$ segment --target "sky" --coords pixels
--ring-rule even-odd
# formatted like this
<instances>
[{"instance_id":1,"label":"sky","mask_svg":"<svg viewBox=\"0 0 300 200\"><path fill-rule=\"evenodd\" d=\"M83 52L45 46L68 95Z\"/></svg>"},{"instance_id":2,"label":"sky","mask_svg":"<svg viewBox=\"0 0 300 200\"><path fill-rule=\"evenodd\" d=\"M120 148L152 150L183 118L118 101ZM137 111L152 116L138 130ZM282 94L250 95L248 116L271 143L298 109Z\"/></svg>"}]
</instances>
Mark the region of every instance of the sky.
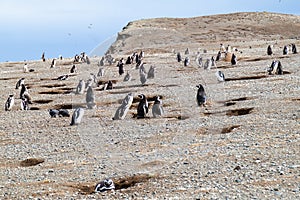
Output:
<instances>
[{"instance_id":1,"label":"sky","mask_svg":"<svg viewBox=\"0 0 300 200\"><path fill-rule=\"evenodd\" d=\"M104 41L121 31L124 26L131 21L148 18L167 17L191 17L239 12L251 12L264 11L300 15L300 0L205 0L186 0L184 1L176 0L71 0L0 0L0 62L11 61L38 60L44 51L46 58L53 58L61 55L64 57L72 57L76 54L83 52L89 53L96 47Z\"/></svg>"}]
</instances>

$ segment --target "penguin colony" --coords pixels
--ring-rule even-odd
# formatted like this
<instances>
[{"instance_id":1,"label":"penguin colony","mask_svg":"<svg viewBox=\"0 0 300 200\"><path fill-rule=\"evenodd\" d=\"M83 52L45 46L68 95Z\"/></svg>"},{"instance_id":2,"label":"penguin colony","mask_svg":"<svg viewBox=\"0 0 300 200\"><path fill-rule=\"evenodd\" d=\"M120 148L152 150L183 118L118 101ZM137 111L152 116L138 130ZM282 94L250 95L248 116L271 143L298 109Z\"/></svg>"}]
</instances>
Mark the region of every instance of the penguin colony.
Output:
<instances>
[{"instance_id":1,"label":"penguin colony","mask_svg":"<svg viewBox=\"0 0 300 200\"><path fill-rule=\"evenodd\" d=\"M81 123L85 109L95 109L99 100L96 98L95 91L99 91L98 87L102 86L102 90L112 90L115 88L113 80L101 81L106 79L104 73L106 66L114 65L116 63L118 74L122 78L123 82L130 82L134 80L139 80L141 87L147 88L146 82L151 79L155 79L156 70L155 66L151 65L147 72L145 65L148 64L144 62L145 52L143 51L133 53L125 59L121 57L118 61L110 55L103 56L97 64L100 67L97 73L90 73L88 80L80 79L74 91L75 95L85 95L85 106L74 109L71 119L70 125L77 125ZM217 64L220 60L224 59L230 62L232 66L239 64L237 53L243 53L227 44L227 47L220 43L220 47L215 56L204 58L202 54L198 51L194 59L195 65L206 70L216 69L215 75L218 82L226 82L224 73L218 69ZM138 101L136 112L136 119L149 118L149 109L152 109L152 115L154 118L163 117L165 113L160 94L156 94L152 99L152 103L149 103L148 97L143 93L137 95ZM81 70L77 68L77 64L85 63L87 65L91 64L89 57L83 52L74 56L73 62L69 71L70 74L65 74L51 80L65 81L79 74ZM15 89L19 91L20 109L25 111L30 110L30 104L32 104L32 99L25 83L25 78L23 77L16 82ZM126 116L133 104L135 96L132 92L129 92L122 101L120 106L116 110L112 120L124 120ZM196 84L195 95L196 104L200 107L206 106L207 98L207 92L203 83ZM183 62L183 67L192 67L194 63L190 60L193 56L189 48L186 48L184 52L185 57L183 61L181 52L174 52L178 63ZM268 75L284 75L283 67L280 60L273 60L271 64L266 71ZM59 109L49 108L48 111L51 118L62 117L71 117L69 111L65 109ZM14 111L15 100L15 94L9 94L4 106L4 111ZM297 54L297 48L295 44L284 45L282 52L283 55L293 54ZM274 45L268 45L266 51L266 56L274 56ZM57 68L59 60L63 60L62 55L59 59L53 58L49 68ZM28 69L28 65L25 61L23 71L25 73L35 71ZM132 77L132 70L138 70L139 77ZM42 62L47 62L44 51L41 57ZM203 50L204 56L207 50ZM131 68L132 65L136 67ZM107 73L111 73L109 70ZM145 93L147 92L145 88Z\"/></svg>"}]
</instances>

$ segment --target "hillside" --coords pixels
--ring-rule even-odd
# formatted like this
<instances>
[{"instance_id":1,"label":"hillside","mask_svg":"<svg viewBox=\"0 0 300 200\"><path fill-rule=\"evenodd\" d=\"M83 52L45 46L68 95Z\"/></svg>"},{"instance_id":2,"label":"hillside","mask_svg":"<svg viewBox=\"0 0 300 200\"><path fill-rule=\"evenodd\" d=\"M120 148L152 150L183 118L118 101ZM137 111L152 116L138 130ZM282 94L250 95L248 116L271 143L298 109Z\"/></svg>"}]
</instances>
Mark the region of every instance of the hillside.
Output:
<instances>
[{"instance_id":1,"label":"hillside","mask_svg":"<svg viewBox=\"0 0 300 200\"><path fill-rule=\"evenodd\" d=\"M9 94L15 94L15 105L11 111L0 110L0 147L2 156L0 160L0 170L1 176L0 199L184 199L300 199L299 177L300 161L299 151L300 117L300 53L283 55L283 46L287 45L291 50L291 44L295 44L300 52L300 16L271 13L236 13L181 19L147 19L131 22L119 32L117 40L108 51L116 61L143 50L145 54L143 61L147 72L151 66L155 66L155 79L147 79L146 85L141 85L136 63L124 65L124 70L132 75L132 81L123 82L124 75L119 76L115 61L111 66L106 61L104 67L105 73L103 77L97 77L97 81L101 85L94 84L93 88L95 93L97 108L86 110L85 95L74 95L79 79L89 80L90 73L98 74L100 57L90 58L91 64L76 61L77 73L70 74L70 69L73 64L73 58L58 59L55 67L50 69L51 57L44 61L27 61L28 67L34 72L23 73L24 62L0 63L0 96L3 107ZM196 56L200 54L204 61L218 54L221 43L236 48L237 64L233 65L222 56L210 70L205 70L196 63ZM76 107L85 107L85 112L82 121L78 126L70 126L71 117L63 117L51 118L48 109L67 109L71 115ZM27 111L20 110L19 90L15 89L16 82L23 77L32 99L31 109ZM130 91L134 94L134 102L124 120L111 120L123 99ZM146 119L137 119L138 94L144 93L149 101L150 109ZM92 193L96 183L106 178L112 178L116 185L116 190L99 193ZM153 99L157 94L162 97L165 114L162 118L153 118L151 111ZM199 107L196 102L197 84L203 84L207 97L206 107ZM283 75L269 75L266 70L274 60L279 60L283 67ZM176 55L179 51L183 58L189 57L191 62L187 67L176 60ZM225 75L226 82L218 82L215 72L220 69ZM115 87L111 90L102 90L103 83L112 80ZM273 56L267 56L267 45L273 45ZM69 78L62 81L56 79L63 74L69 74ZM189 54L183 52L188 48Z\"/></svg>"}]
</instances>

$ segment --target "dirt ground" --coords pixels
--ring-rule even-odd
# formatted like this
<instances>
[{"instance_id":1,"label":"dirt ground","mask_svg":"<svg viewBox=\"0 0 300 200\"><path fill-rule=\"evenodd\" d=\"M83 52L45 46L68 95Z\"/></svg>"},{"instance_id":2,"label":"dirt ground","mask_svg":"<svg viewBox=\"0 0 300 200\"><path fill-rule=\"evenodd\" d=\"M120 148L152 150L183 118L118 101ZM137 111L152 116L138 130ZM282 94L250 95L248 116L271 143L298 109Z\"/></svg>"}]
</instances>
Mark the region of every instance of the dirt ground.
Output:
<instances>
[{"instance_id":1,"label":"dirt ground","mask_svg":"<svg viewBox=\"0 0 300 200\"><path fill-rule=\"evenodd\" d=\"M109 52L116 60L125 59L134 52L143 50L145 54L143 61L147 71L151 66L155 66L155 79L147 79L146 85L141 85L135 64L125 65L125 72L132 74L132 81L123 82L124 75L120 76L115 62L111 66L106 62L104 67L105 75L97 78L100 83L112 80L115 87L111 90L102 91L103 85L94 85L97 107L93 109L86 109L81 123L77 126L70 126L71 117L63 117L51 118L48 109L67 109L71 115L76 107L85 107L85 94L75 96L75 89L80 79L88 80L90 73L98 74L100 57L90 58L92 64L76 63L77 73L73 74L69 72L73 64L73 58L58 59L55 68L50 68L52 58L42 61L27 61L29 67L33 72L23 73L24 62L10 62L0 63L0 101L3 107L0 111L0 175L0 199L300 199L300 158L299 154L300 114L300 53L283 55L283 46L294 43L300 52L300 16L265 13L239 13L182 19L159 18L142 20L131 22L118 34L118 39L111 47ZM198 51L204 60L217 55L221 44L235 46L238 63L233 66L222 57L211 70L206 70L198 66L195 60ZM19 89L15 89L16 82L23 76L33 102L27 112L20 109ZM111 120L122 99L130 92L134 93L134 102L124 120ZM150 104L150 110L146 119L134 119L138 102L137 94L146 94ZM93 192L95 185L104 178L111 178L116 186L116 190L100 193ZM151 110L155 95L161 95L165 112L162 118L153 118ZM199 107L196 102L197 85L201 83L204 87L207 94L207 103L205 107ZM281 61L284 75L268 75L266 70L275 59ZM4 104L10 93L15 95L15 105L11 111L4 111ZM177 52L191 60L190 66L185 67L175 59ZM225 75L226 82L218 82L215 72L220 69ZM267 56L267 45L273 45L274 55ZM56 77L70 73L69 79L61 81ZM189 55L183 52L189 47Z\"/></svg>"}]
</instances>

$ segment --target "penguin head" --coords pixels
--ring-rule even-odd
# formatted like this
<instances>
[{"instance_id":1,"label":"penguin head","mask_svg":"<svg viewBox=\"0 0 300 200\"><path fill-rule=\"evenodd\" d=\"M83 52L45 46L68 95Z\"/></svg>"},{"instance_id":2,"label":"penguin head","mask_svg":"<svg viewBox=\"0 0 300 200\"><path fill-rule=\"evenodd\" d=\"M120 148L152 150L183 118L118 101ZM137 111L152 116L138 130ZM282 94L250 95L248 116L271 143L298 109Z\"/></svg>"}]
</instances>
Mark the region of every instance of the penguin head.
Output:
<instances>
[{"instance_id":1,"label":"penguin head","mask_svg":"<svg viewBox=\"0 0 300 200\"><path fill-rule=\"evenodd\" d=\"M140 94L137 96L141 99L145 99L145 95L144 94Z\"/></svg>"}]
</instances>

